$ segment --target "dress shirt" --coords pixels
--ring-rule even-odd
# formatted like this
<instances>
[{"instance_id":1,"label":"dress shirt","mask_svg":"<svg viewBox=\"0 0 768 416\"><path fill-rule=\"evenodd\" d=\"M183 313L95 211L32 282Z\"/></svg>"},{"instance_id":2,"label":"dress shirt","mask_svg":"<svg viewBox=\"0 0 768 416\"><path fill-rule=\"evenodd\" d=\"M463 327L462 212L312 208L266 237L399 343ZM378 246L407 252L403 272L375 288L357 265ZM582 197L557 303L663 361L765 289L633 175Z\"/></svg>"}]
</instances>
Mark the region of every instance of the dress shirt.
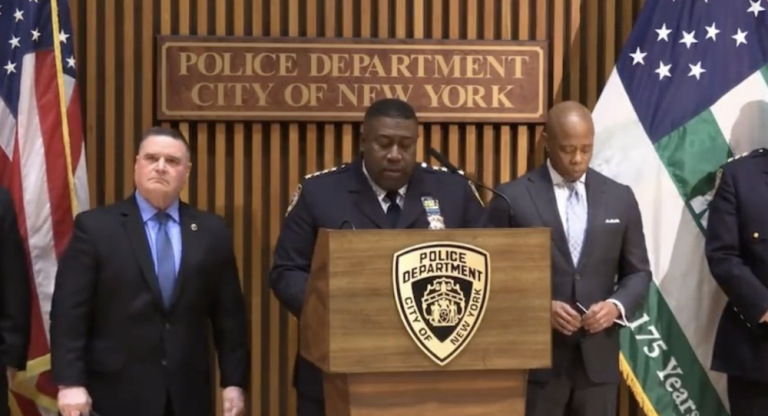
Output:
<instances>
[{"instance_id":1,"label":"dress shirt","mask_svg":"<svg viewBox=\"0 0 768 416\"><path fill-rule=\"evenodd\" d=\"M155 272L157 272L157 266L156 235L159 225L154 216L159 210L153 206L136 191L135 196L143 222L152 255L153 262L155 265ZM173 248L175 265L175 269L178 273L180 265L182 244L181 246L181 232L179 210L179 202L177 198L169 207L166 211L169 214L170 218L166 226Z\"/></svg>"},{"instance_id":2,"label":"dress shirt","mask_svg":"<svg viewBox=\"0 0 768 416\"><path fill-rule=\"evenodd\" d=\"M568 229L567 220L567 200L570 191L566 180L552 168L551 160L547 160L547 165L552 181L558 210L563 226L564 231ZM622 304L616 299L611 298L606 300L613 303L618 307L620 315L616 322L622 325L628 325L625 315L625 310ZM574 184L582 197L586 198L586 173L576 180ZM587 211L589 202L588 199L586 203ZM589 305L583 305L588 309ZM588 216L587 212L584 213Z\"/></svg>"},{"instance_id":3,"label":"dress shirt","mask_svg":"<svg viewBox=\"0 0 768 416\"><path fill-rule=\"evenodd\" d=\"M377 185L371 178L368 173L364 163L363 164L363 172L368 180L374 191L381 206L385 213L386 213L390 203L389 199L386 196L387 192ZM406 190L407 192L408 185L406 184L398 190L398 194L397 201L398 205L402 208L404 204L405 196Z\"/></svg>"}]
</instances>

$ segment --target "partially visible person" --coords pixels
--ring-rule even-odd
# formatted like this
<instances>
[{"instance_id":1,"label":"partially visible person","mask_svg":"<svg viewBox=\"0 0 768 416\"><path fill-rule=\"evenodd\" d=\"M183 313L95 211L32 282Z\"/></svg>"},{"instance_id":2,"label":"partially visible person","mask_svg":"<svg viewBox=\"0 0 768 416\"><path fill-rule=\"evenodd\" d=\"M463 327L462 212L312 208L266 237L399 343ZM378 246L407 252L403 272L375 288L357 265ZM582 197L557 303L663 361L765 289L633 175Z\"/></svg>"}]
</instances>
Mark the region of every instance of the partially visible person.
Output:
<instances>
[{"instance_id":1,"label":"partially visible person","mask_svg":"<svg viewBox=\"0 0 768 416\"><path fill-rule=\"evenodd\" d=\"M529 371L526 407L526 416L615 416L619 380L619 328L640 310L647 296L652 276L650 269L640 211L632 189L589 168L594 144L594 127L589 110L579 103L567 101L557 104L549 111L544 136L548 157L546 164L511 182L500 185L497 190L509 198L512 204L512 216L504 199L494 197L487 210L489 227L549 227L552 234L552 305L551 323L553 330L552 369Z\"/></svg>"},{"instance_id":2,"label":"partially visible person","mask_svg":"<svg viewBox=\"0 0 768 416\"><path fill-rule=\"evenodd\" d=\"M0 416L10 416L10 410L8 404L8 390L17 371L26 371L27 355L31 334L31 309L32 305L31 276L27 262L28 258L19 228L14 202L9 192L4 188L0 187L0 359L5 370L5 377L0 377L0 391L5 391L0 408Z\"/></svg>"},{"instance_id":3,"label":"partially visible person","mask_svg":"<svg viewBox=\"0 0 768 416\"><path fill-rule=\"evenodd\" d=\"M749 416L765 414L768 409L768 218L765 211L768 206L768 190L765 183L768 178L768 149L759 148L735 158L726 163L719 172L719 183L710 203L705 241L705 252L711 274L728 299L720 319L714 343L711 369L727 375L727 390L731 416Z\"/></svg>"},{"instance_id":4,"label":"partially visible person","mask_svg":"<svg viewBox=\"0 0 768 416\"><path fill-rule=\"evenodd\" d=\"M58 406L62 416L82 416L92 409L102 416L209 416L215 413L211 394L214 378L211 372L209 337L213 338L220 370L224 416L236 416L244 414L244 393L249 377L249 349L247 337L247 319L230 232L221 216L195 209L178 198L191 170L190 150L185 138L176 130L154 126L143 135L136 158L134 175L136 190L125 200L79 214L75 219L73 234L59 265L52 302L50 332L52 371L55 382L59 385Z\"/></svg>"},{"instance_id":5,"label":"partially visible person","mask_svg":"<svg viewBox=\"0 0 768 416\"><path fill-rule=\"evenodd\" d=\"M484 211L483 204L474 187L466 178L416 162L416 148L420 145L416 113L408 103L397 99L384 99L375 102L368 108L364 117L361 141L361 157L350 164L311 175L300 184L290 205L276 245L274 263L269 275L271 288L277 298L296 318L300 319L318 230L322 228L391 229L426 229L431 227L458 228L481 227ZM297 416L322 416L326 415L322 371L299 354L294 371L294 384L298 394ZM428 211L424 205L428 203L426 198L433 203Z\"/></svg>"}]
</instances>

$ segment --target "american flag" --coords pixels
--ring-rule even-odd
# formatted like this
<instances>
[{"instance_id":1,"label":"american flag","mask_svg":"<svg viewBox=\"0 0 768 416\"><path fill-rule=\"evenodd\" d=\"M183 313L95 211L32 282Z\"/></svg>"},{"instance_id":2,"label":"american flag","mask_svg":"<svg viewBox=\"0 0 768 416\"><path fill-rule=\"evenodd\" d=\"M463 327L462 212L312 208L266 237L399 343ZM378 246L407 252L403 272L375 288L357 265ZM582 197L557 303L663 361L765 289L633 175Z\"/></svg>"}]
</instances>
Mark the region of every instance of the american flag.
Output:
<instances>
[{"instance_id":1,"label":"american flag","mask_svg":"<svg viewBox=\"0 0 768 416\"><path fill-rule=\"evenodd\" d=\"M20 230L26 244L33 285L32 340L29 351L27 372L20 373L11 389L10 403L13 414L27 416L56 415L56 388L50 375L48 331L50 305L58 259L66 245L72 231L74 214L88 208L89 200L79 94L76 79L76 66L70 12L67 0L0 0L0 184L8 189L14 197Z\"/></svg>"}]
</instances>

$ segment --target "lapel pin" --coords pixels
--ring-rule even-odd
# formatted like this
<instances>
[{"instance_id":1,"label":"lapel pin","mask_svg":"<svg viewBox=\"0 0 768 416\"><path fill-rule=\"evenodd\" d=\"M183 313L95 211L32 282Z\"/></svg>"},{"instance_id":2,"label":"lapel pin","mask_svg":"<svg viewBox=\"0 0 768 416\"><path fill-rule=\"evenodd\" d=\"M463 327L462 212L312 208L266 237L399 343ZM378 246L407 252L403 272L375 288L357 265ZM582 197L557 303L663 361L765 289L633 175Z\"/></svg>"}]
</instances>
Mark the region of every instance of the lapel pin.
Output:
<instances>
[{"instance_id":1,"label":"lapel pin","mask_svg":"<svg viewBox=\"0 0 768 416\"><path fill-rule=\"evenodd\" d=\"M755 238L755 239L759 237L759 235L756 231L754 234L753 232L753 238Z\"/></svg>"},{"instance_id":2,"label":"lapel pin","mask_svg":"<svg viewBox=\"0 0 768 416\"><path fill-rule=\"evenodd\" d=\"M196 223L192 223L191 226L190 225L192 231L196 231L198 228Z\"/></svg>"}]
</instances>

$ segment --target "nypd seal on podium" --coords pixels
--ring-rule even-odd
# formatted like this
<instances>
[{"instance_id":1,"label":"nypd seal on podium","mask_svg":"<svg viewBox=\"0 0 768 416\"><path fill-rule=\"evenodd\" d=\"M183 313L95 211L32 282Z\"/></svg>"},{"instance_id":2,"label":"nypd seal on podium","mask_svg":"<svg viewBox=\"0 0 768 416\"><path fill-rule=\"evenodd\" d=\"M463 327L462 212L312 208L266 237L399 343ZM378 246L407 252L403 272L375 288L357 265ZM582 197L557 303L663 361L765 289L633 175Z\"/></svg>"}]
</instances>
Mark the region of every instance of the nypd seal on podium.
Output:
<instances>
[{"instance_id":1,"label":"nypd seal on podium","mask_svg":"<svg viewBox=\"0 0 768 416\"><path fill-rule=\"evenodd\" d=\"M404 325L415 342L434 362L442 366L447 364L460 353L474 335L481 321L487 305L490 283L490 256L487 252L475 246L454 242L431 242L410 247L395 253L393 260L393 282L396 305Z\"/></svg>"}]
</instances>

